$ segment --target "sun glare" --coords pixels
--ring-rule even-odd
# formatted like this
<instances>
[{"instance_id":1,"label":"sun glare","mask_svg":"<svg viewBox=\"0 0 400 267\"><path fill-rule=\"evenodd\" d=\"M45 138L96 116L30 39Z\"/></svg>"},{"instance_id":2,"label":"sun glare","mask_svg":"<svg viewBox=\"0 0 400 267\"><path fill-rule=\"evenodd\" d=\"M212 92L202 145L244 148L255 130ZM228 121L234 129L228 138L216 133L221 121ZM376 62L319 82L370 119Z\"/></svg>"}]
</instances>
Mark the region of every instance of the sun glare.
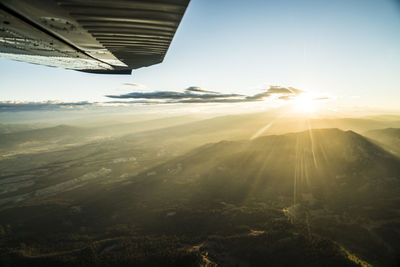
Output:
<instances>
[{"instance_id":1,"label":"sun glare","mask_svg":"<svg viewBox=\"0 0 400 267\"><path fill-rule=\"evenodd\" d=\"M317 108L315 100L309 95L303 95L299 96L295 99L293 104L294 106L294 110L298 113L313 113L317 111Z\"/></svg>"}]
</instances>

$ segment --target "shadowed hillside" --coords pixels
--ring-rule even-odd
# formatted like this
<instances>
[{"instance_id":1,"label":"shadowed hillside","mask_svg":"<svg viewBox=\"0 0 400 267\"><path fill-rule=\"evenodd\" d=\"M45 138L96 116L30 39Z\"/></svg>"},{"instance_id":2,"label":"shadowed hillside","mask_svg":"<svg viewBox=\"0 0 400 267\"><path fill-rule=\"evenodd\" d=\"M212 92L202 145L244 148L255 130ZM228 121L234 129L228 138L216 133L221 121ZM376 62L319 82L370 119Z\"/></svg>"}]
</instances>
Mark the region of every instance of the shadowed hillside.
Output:
<instances>
[{"instance_id":1,"label":"shadowed hillside","mask_svg":"<svg viewBox=\"0 0 400 267\"><path fill-rule=\"evenodd\" d=\"M381 129L369 131L365 133L366 136L372 139L377 141L388 150L392 152L398 156L400 156L400 128L388 128L384 129Z\"/></svg>"}]
</instances>

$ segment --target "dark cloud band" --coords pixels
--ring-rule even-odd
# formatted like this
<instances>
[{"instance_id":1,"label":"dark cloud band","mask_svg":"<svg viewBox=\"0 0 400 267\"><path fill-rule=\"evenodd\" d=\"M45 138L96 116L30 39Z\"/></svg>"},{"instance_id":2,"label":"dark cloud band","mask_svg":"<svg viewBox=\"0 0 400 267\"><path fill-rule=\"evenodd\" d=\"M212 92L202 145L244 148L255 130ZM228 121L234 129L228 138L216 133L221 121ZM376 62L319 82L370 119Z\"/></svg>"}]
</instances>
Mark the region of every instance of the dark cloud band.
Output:
<instances>
[{"instance_id":1,"label":"dark cloud band","mask_svg":"<svg viewBox=\"0 0 400 267\"><path fill-rule=\"evenodd\" d=\"M188 88L184 92L168 91L142 92L136 92L120 95L107 95L107 97L117 99L130 99L153 100L164 101L160 103L230 103L247 102L260 101L274 95L279 95L280 99L287 100L300 94L304 91L290 87L286 88L277 86L272 86L264 92L252 96L248 96L237 94L223 94L218 92L206 90L193 86Z\"/></svg>"},{"instance_id":2,"label":"dark cloud band","mask_svg":"<svg viewBox=\"0 0 400 267\"><path fill-rule=\"evenodd\" d=\"M242 97L242 95L237 94L233 94L201 93L193 93L189 91L182 92L166 91L157 91L153 92L134 92L126 94L120 95L107 95L106 97L112 98L125 99L158 99L156 100L165 99L212 99L223 98Z\"/></svg>"}]
</instances>

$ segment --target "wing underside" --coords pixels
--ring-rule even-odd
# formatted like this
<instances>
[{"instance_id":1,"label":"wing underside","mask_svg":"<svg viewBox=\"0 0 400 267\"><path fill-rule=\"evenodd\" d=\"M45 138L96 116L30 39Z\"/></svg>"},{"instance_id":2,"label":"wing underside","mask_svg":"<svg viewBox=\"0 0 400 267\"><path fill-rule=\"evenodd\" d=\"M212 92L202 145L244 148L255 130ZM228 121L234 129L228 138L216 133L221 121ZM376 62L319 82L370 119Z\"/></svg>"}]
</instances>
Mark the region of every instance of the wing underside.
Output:
<instances>
[{"instance_id":1,"label":"wing underside","mask_svg":"<svg viewBox=\"0 0 400 267\"><path fill-rule=\"evenodd\" d=\"M96 73L130 74L132 69L148 66L162 62L190 0L145 0L139 1L119 0L0 0L0 56L15 60L37 64Z\"/></svg>"}]
</instances>

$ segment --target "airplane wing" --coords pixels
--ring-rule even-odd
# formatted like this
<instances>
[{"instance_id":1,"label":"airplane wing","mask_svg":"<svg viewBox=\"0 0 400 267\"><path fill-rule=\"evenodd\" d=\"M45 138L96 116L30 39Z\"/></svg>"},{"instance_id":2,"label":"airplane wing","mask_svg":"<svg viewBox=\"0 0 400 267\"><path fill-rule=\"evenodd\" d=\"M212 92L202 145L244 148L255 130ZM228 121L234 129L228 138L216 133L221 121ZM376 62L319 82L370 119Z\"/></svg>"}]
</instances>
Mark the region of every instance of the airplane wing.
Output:
<instances>
[{"instance_id":1,"label":"airplane wing","mask_svg":"<svg viewBox=\"0 0 400 267\"><path fill-rule=\"evenodd\" d=\"M148 66L162 62L173 38L190 0L36 0L0 0L0 57L37 64L95 73L130 74L132 69Z\"/></svg>"}]
</instances>

